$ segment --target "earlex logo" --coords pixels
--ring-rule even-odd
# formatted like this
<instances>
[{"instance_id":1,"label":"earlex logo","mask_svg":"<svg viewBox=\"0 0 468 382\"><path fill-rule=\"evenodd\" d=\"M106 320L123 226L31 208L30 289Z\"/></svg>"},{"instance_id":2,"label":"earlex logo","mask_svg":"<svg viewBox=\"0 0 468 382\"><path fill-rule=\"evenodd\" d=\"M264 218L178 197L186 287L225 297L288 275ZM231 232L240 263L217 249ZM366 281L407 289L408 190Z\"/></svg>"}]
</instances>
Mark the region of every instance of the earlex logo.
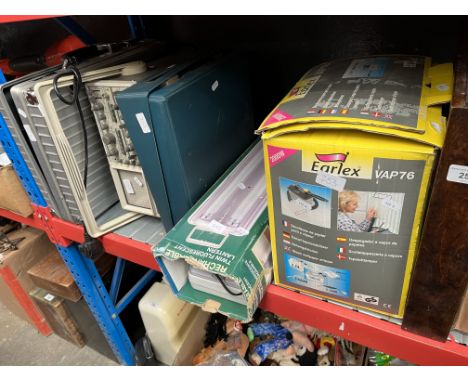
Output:
<instances>
[{"instance_id":1,"label":"earlex logo","mask_svg":"<svg viewBox=\"0 0 468 382\"><path fill-rule=\"evenodd\" d=\"M344 154L344 153L323 154L318 154L316 153L315 155L318 160L322 162L335 162L339 161L340 162L345 162L347 157L349 153Z\"/></svg>"},{"instance_id":2,"label":"earlex logo","mask_svg":"<svg viewBox=\"0 0 468 382\"><path fill-rule=\"evenodd\" d=\"M320 154L316 153L315 155L318 161L312 161L311 171L314 172L322 171L327 173L352 177L359 177L360 168L345 167L345 162L350 152L346 153L336 153ZM337 164L331 164L337 162Z\"/></svg>"}]
</instances>

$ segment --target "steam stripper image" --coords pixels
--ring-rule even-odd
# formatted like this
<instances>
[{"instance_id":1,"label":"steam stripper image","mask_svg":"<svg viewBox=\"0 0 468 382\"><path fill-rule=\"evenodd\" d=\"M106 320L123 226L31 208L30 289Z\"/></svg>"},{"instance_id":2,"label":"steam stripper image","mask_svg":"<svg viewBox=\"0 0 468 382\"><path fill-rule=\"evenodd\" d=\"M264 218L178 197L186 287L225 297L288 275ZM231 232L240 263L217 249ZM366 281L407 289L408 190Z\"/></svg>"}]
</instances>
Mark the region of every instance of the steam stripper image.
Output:
<instances>
[{"instance_id":1,"label":"steam stripper image","mask_svg":"<svg viewBox=\"0 0 468 382\"><path fill-rule=\"evenodd\" d=\"M287 216L318 227L330 228L331 224L331 203L332 191L325 187L303 183L286 178L280 177L279 181L281 193L281 210L283 215Z\"/></svg>"},{"instance_id":2,"label":"steam stripper image","mask_svg":"<svg viewBox=\"0 0 468 382\"><path fill-rule=\"evenodd\" d=\"M314 194L308 190L303 188L298 185L292 185L288 187L287 193L288 201L298 201L300 205L304 206L307 209L313 210L317 209L319 205L319 201L328 202L328 200L318 195Z\"/></svg>"}]
</instances>

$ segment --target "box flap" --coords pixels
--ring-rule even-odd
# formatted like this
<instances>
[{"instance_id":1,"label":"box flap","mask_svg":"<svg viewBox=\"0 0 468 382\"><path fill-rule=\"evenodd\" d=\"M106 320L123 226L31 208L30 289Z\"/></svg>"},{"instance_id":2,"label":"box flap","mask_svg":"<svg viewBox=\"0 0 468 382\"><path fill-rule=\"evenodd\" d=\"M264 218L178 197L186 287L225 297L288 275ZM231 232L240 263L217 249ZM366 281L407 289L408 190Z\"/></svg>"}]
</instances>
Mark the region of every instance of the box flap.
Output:
<instances>
[{"instance_id":1,"label":"box flap","mask_svg":"<svg viewBox=\"0 0 468 382\"><path fill-rule=\"evenodd\" d=\"M432 107L428 109L428 117L426 123L426 128L424 134L414 134L413 132L401 130L397 131L383 127L345 123L329 122L307 123L300 123L277 128L265 131L262 136L263 141L282 135L292 133L305 132L311 130L331 130L343 131L350 130L374 133L387 136L397 137L433 146L439 148L443 146L446 134L446 118L442 115L440 107Z\"/></svg>"},{"instance_id":2,"label":"box flap","mask_svg":"<svg viewBox=\"0 0 468 382\"><path fill-rule=\"evenodd\" d=\"M402 131L423 134L431 122L439 123L440 108L433 105L450 102L453 86L453 71L452 64L444 64L431 67L429 58L418 56L374 56L364 58L339 60L318 65L307 72L296 85L263 122L257 133L292 125L306 124L313 129L313 123L342 123L344 129L355 125L372 132L379 132L371 129L375 127L392 135L400 136Z\"/></svg>"},{"instance_id":3,"label":"box flap","mask_svg":"<svg viewBox=\"0 0 468 382\"><path fill-rule=\"evenodd\" d=\"M424 88L425 92L425 104L428 106L438 105L450 102L452 97L454 82L454 72L452 63L446 63L433 66L429 69L426 85Z\"/></svg>"},{"instance_id":4,"label":"box flap","mask_svg":"<svg viewBox=\"0 0 468 382\"><path fill-rule=\"evenodd\" d=\"M298 142L306 142L301 148L304 168L310 168L316 159L323 161L315 156L324 154L335 153L338 155L332 159L339 160L344 159L350 165L351 157L358 158L354 155L349 156L349 153L365 153L374 152L380 156L398 155L408 157L415 159L424 159L435 156L437 152L434 147L413 141L387 136L378 136L360 131L346 131L342 130L332 131L328 129L323 129L282 135L272 141L265 141L266 146L265 150L270 166L274 167L283 160L288 159L290 151L294 155L298 150L293 148L297 146ZM367 165L371 167L363 166L367 161L362 158L352 166L358 168L362 166L368 170L360 172L362 174L372 170L371 162ZM324 162L330 159L324 156Z\"/></svg>"}]
</instances>

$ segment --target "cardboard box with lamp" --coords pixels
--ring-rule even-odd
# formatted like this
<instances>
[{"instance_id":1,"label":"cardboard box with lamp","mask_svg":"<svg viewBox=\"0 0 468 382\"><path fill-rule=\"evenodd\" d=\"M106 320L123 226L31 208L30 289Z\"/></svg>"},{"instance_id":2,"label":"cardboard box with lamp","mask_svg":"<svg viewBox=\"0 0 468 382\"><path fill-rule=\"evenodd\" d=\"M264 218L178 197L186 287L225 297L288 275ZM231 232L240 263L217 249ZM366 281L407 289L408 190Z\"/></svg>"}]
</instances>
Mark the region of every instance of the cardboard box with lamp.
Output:
<instances>
[{"instance_id":1,"label":"cardboard box with lamp","mask_svg":"<svg viewBox=\"0 0 468 382\"><path fill-rule=\"evenodd\" d=\"M249 321L263 296L265 288L271 280L270 246L268 234L265 186L263 168L261 143L259 142L249 148L227 171L154 249L155 256L170 286L178 298L200 306L206 311L219 312L242 321Z\"/></svg>"}]
</instances>

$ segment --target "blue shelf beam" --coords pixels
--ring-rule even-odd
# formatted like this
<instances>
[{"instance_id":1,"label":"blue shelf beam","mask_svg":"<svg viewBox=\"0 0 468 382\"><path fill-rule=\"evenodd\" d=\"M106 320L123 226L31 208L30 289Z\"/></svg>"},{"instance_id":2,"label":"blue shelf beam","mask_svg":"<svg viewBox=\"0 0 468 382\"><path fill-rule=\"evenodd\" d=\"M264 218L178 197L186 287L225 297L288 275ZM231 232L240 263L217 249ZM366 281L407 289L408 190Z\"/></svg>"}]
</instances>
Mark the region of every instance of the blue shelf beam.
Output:
<instances>
[{"instance_id":1,"label":"blue shelf beam","mask_svg":"<svg viewBox=\"0 0 468 382\"><path fill-rule=\"evenodd\" d=\"M150 270L145 273L145 274L125 295L118 303L116 306L117 313L120 314L144 287L148 285L149 282L153 281L156 275L156 271Z\"/></svg>"},{"instance_id":2,"label":"blue shelf beam","mask_svg":"<svg viewBox=\"0 0 468 382\"><path fill-rule=\"evenodd\" d=\"M120 287L122 278L126 263L124 259L120 258L117 258L110 289L109 294L114 304L116 304Z\"/></svg>"},{"instance_id":3,"label":"blue shelf beam","mask_svg":"<svg viewBox=\"0 0 468 382\"><path fill-rule=\"evenodd\" d=\"M59 24L71 34L77 37L86 45L91 45L96 43L95 38L88 33L85 29L70 16L60 17L54 19Z\"/></svg>"}]
</instances>

